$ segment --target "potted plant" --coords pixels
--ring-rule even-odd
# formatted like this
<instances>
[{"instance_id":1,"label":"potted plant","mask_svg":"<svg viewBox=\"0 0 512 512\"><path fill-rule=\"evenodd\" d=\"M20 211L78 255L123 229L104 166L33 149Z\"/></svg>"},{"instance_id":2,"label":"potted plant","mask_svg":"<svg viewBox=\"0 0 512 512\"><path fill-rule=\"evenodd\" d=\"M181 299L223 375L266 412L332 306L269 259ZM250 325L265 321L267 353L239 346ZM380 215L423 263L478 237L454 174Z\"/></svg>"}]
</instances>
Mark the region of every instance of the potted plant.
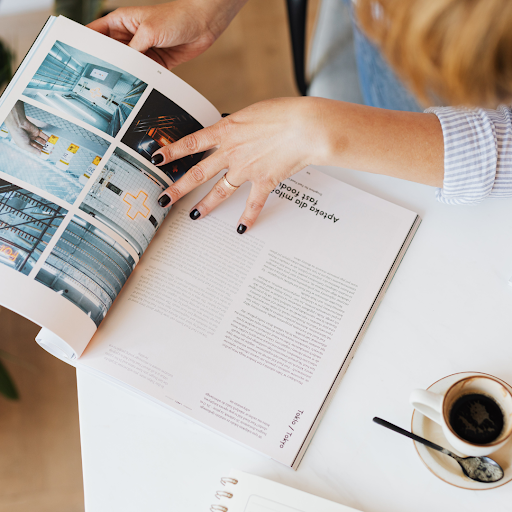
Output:
<instances>
[{"instance_id":1,"label":"potted plant","mask_svg":"<svg viewBox=\"0 0 512 512\"><path fill-rule=\"evenodd\" d=\"M4 85L10 80L12 71L12 54L8 46L4 42L0 40L0 89Z\"/></svg>"},{"instance_id":2,"label":"potted plant","mask_svg":"<svg viewBox=\"0 0 512 512\"><path fill-rule=\"evenodd\" d=\"M11 359L10 355L0 350L0 394L1 394L10 399L18 399L18 392L7 370L2 362L2 359ZM12 73L12 54L6 44L0 40L0 90L10 80Z\"/></svg>"},{"instance_id":3,"label":"potted plant","mask_svg":"<svg viewBox=\"0 0 512 512\"><path fill-rule=\"evenodd\" d=\"M55 0L55 10L56 14L65 16L68 18L85 25L95 20L100 14L103 2L103 0Z\"/></svg>"},{"instance_id":4,"label":"potted plant","mask_svg":"<svg viewBox=\"0 0 512 512\"><path fill-rule=\"evenodd\" d=\"M11 400L18 400L19 396L17 389L13 381L3 363L1 358L8 359L12 359L12 356L1 350L0 351L0 394Z\"/></svg>"}]
</instances>

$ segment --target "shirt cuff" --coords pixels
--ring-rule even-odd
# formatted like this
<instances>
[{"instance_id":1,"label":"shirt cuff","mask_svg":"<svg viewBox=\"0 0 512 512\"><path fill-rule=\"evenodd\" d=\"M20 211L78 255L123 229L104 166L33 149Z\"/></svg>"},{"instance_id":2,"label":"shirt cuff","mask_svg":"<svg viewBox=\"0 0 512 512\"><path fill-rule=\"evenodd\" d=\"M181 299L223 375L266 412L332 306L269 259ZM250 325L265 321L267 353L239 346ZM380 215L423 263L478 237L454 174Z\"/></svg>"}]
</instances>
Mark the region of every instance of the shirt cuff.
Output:
<instances>
[{"instance_id":1,"label":"shirt cuff","mask_svg":"<svg viewBox=\"0 0 512 512\"><path fill-rule=\"evenodd\" d=\"M461 204L478 203L491 194L495 181L498 157L497 152L497 141L495 125L491 116L500 117L500 110L496 111L489 110L447 107L433 107L425 110L425 113L434 113L438 118L442 127L444 142L444 172L443 189L436 189L436 196L439 201L448 204Z\"/></svg>"}]
</instances>

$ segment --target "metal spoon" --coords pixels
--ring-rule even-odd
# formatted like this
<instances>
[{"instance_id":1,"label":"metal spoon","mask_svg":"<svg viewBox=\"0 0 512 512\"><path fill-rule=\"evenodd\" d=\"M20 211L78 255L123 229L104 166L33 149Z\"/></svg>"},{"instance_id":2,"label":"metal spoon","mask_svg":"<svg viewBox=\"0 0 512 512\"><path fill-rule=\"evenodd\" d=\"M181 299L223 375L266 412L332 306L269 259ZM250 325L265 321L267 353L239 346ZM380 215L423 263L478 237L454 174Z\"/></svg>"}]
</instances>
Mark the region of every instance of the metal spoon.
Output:
<instances>
[{"instance_id":1,"label":"metal spoon","mask_svg":"<svg viewBox=\"0 0 512 512\"><path fill-rule=\"evenodd\" d=\"M448 450L421 437L409 432L378 417L374 417L373 421L380 425L392 430L451 457L456 460L461 467L464 474L471 479L479 482L488 483L496 482L502 479L504 475L504 471L499 464L492 459L486 456L480 457L460 457Z\"/></svg>"}]
</instances>

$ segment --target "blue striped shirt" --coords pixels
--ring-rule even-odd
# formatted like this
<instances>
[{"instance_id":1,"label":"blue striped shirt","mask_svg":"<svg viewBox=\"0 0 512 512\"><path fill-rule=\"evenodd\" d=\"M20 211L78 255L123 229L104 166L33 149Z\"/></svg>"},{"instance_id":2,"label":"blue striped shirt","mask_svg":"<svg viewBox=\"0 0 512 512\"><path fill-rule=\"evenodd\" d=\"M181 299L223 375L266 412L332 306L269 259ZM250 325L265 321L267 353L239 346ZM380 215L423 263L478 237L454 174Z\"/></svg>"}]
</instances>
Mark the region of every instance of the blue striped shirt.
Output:
<instances>
[{"instance_id":1,"label":"blue striped shirt","mask_svg":"<svg viewBox=\"0 0 512 512\"><path fill-rule=\"evenodd\" d=\"M427 109L425 113L434 113L438 118L442 126L444 141L444 175L443 188L436 191L436 196L439 201L449 204L460 204L477 203L488 197L512 197L512 120L511 109L501 105L497 110L444 107L434 107Z\"/></svg>"}]
</instances>

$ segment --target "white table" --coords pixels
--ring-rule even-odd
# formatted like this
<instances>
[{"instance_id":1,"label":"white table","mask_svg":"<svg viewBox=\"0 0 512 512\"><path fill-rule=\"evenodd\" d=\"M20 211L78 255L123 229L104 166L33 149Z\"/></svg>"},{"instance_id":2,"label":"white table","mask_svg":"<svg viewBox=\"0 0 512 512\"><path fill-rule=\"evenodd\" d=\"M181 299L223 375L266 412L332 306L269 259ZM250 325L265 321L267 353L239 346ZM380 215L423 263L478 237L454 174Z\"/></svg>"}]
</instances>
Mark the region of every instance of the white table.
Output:
<instances>
[{"instance_id":1,"label":"white table","mask_svg":"<svg viewBox=\"0 0 512 512\"><path fill-rule=\"evenodd\" d=\"M416 387L426 387L443 376L462 371L482 371L512 382L512 288L506 283L512 274L512 200L489 200L479 205L452 207L435 202L432 188L389 178L326 167L327 172L351 184L416 211L422 216L423 222L297 472L280 465L122 389L78 370L78 383L86 512L169 512L208 511L220 478L233 467L281 482L367 512L512 511L512 483L490 491L469 491L450 486L432 475L418 457L411 441L374 424L371 419L377 415L408 429L412 411L408 401L409 391Z\"/></svg>"}]
</instances>

